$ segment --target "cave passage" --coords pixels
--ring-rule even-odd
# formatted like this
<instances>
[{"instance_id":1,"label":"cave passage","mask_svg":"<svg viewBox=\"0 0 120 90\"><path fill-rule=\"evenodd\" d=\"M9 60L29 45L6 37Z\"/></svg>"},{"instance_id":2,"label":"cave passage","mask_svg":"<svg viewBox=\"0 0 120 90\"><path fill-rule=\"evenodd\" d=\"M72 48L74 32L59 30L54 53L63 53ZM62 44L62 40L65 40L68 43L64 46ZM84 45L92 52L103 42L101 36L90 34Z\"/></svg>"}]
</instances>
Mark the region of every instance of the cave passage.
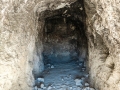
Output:
<instances>
[{"instance_id":1,"label":"cave passage","mask_svg":"<svg viewBox=\"0 0 120 90\"><path fill-rule=\"evenodd\" d=\"M45 70L40 74L40 78L38 78L36 82L38 81L42 81L41 82L42 84L36 83L37 87L42 89L49 90L80 90L80 88L87 87L89 86L88 81L87 73L86 71L87 51L87 38L85 34L85 17L83 5L79 2L75 2L69 7L67 7L67 6L58 10L52 11L46 10L43 14L45 18L45 22L43 32L43 53L42 51L44 66L45 64ZM43 85L43 82L41 79L43 80L43 77L45 80ZM81 81L82 79L82 83ZM82 85L83 83L83 87Z\"/></svg>"}]
</instances>

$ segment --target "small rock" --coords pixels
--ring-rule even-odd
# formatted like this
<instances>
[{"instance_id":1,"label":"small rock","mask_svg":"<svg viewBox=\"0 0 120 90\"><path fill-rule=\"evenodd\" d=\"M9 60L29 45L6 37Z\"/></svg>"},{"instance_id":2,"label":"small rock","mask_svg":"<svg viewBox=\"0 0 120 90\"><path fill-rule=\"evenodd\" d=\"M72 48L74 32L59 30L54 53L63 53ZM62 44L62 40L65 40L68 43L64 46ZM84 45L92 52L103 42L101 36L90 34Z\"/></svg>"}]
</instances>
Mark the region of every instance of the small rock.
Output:
<instances>
[{"instance_id":1,"label":"small rock","mask_svg":"<svg viewBox=\"0 0 120 90\"><path fill-rule=\"evenodd\" d=\"M90 85L87 83L85 83L86 88L88 86Z\"/></svg>"},{"instance_id":2,"label":"small rock","mask_svg":"<svg viewBox=\"0 0 120 90\"><path fill-rule=\"evenodd\" d=\"M64 81L64 77L61 77L61 80Z\"/></svg>"},{"instance_id":3,"label":"small rock","mask_svg":"<svg viewBox=\"0 0 120 90\"><path fill-rule=\"evenodd\" d=\"M70 87L70 90L74 89L71 87Z\"/></svg>"},{"instance_id":4,"label":"small rock","mask_svg":"<svg viewBox=\"0 0 120 90\"><path fill-rule=\"evenodd\" d=\"M83 85L82 84L82 80L80 79L75 79L76 85L77 86L78 86L82 87Z\"/></svg>"},{"instance_id":5,"label":"small rock","mask_svg":"<svg viewBox=\"0 0 120 90\"><path fill-rule=\"evenodd\" d=\"M51 67L52 68L54 68L53 64Z\"/></svg>"},{"instance_id":6,"label":"small rock","mask_svg":"<svg viewBox=\"0 0 120 90\"><path fill-rule=\"evenodd\" d=\"M68 14L67 17L70 17L72 15Z\"/></svg>"},{"instance_id":7,"label":"small rock","mask_svg":"<svg viewBox=\"0 0 120 90\"><path fill-rule=\"evenodd\" d=\"M44 88L44 84L43 83L39 86L43 89Z\"/></svg>"},{"instance_id":8,"label":"small rock","mask_svg":"<svg viewBox=\"0 0 120 90\"><path fill-rule=\"evenodd\" d=\"M38 78L37 81L40 82L44 82L44 78Z\"/></svg>"},{"instance_id":9,"label":"small rock","mask_svg":"<svg viewBox=\"0 0 120 90\"><path fill-rule=\"evenodd\" d=\"M47 90L51 90L52 88L50 85L47 89Z\"/></svg>"},{"instance_id":10,"label":"small rock","mask_svg":"<svg viewBox=\"0 0 120 90\"><path fill-rule=\"evenodd\" d=\"M87 79L89 76L89 74L84 75Z\"/></svg>"},{"instance_id":11,"label":"small rock","mask_svg":"<svg viewBox=\"0 0 120 90\"><path fill-rule=\"evenodd\" d=\"M62 13L64 14L69 10L66 10Z\"/></svg>"},{"instance_id":12,"label":"small rock","mask_svg":"<svg viewBox=\"0 0 120 90\"><path fill-rule=\"evenodd\" d=\"M81 8L78 9L83 10L82 6Z\"/></svg>"},{"instance_id":13,"label":"small rock","mask_svg":"<svg viewBox=\"0 0 120 90\"><path fill-rule=\"evenodd\" d=\"M64 81L64 79L61 80Z\"/></svg>"}]
</instances>

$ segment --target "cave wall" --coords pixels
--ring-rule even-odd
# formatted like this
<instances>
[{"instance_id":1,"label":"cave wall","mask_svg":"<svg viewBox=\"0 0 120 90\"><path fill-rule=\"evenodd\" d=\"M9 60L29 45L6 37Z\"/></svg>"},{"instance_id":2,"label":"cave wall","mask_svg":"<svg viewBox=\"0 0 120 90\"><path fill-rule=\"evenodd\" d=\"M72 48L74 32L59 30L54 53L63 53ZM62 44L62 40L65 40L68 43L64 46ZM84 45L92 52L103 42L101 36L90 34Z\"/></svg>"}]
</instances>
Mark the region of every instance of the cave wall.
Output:
<instances>
[{"instance_id":1,"label":"cave wall","mask_svg":"<svg viewBox=\"0 0 120 90\"><path fill-rule=\"evenodd\" d=\"M32 63L35 46L35 38L37 34L37 32L35 29L35 23L33 11L31 11L33 8L32 4L33 5L35 6L35 3L30 1L28 2L21 0L11 0L13 1L5 0L1 0L0 3L0 90L30 90L31 85L32 86L34 79L32 75Z\"/></svg>"},{"instance_id":2,"label":"cave wall","mask_svg":"<svg viewBox=\"0 0 120 90\"><path fill-rule=\"evenodd\" d=\"M44 22L43 20L38 21L39 14L37 14L45 10L51 10L58 9L70 4L70 3L74 1L75 0L51 0L47 1L39 0L1 0L0 3L0 90L32 90L32 86L34 85L34 78L33 73L35 76L43 70L42 58L41 54L42 50L42 44L40 40L42 35L41 34Z\"/></svg>"},{"instance_id":3,"label":"cave wall","mask_svg":"<svg viewBox=\"0 0 120 90\"><path fill-rule=\"evenodd\" d=\"M85 8L87 16L86 22L87 28L87 32L86 32L88 39L88 49L89 57L88 55L89 61L89 66L90 80L92 85L98 90L120 90L120 10L119 5L120 7L120 1L118 0L84 0L85 4Z\"/></svg>"}]
</instances>

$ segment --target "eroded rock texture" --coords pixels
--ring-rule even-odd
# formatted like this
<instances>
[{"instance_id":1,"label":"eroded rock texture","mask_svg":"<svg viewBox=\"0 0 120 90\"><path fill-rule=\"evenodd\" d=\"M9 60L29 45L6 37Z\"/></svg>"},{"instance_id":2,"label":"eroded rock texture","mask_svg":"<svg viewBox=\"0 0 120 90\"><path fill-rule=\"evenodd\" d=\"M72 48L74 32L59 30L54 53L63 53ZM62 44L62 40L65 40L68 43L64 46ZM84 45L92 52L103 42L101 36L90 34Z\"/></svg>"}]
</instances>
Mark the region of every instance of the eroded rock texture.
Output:
<instances>
[{"instance_id":1,"label":"eroded rock texture","mask_svg":"<svg viewBox=\"0 0 120 90\"><path fill-rule=\"evenodd\" d=\"M51 10L57 9L65 6L66 4L69 5L69 3L73 2L75 0L51 0L47 1L37 0L1 0L0 3L0 90L31 90L34 83L33 73L35 76L36 77L43 69L43 65L41 53L42 51L42 44L41 40L42 34L41 36L42 28L44 21L40 20L38 24L38 13L48 9Z\"/></svg>"},{"instance_id":2,"label":"eroded rock texture","mask_svg":"<svg viewBox=\"0 0 120 90\"><path fill-rule=\"evenodd\" d=\"M120 7L120 1L118 0L85 0L85 5L87 17L87 36L89 40L88 42L89 50L89 59L90 77L92 85L95 86L96 89L101 90L120 90L120 10L119 5Z\"/></svg>"}]
</instances>

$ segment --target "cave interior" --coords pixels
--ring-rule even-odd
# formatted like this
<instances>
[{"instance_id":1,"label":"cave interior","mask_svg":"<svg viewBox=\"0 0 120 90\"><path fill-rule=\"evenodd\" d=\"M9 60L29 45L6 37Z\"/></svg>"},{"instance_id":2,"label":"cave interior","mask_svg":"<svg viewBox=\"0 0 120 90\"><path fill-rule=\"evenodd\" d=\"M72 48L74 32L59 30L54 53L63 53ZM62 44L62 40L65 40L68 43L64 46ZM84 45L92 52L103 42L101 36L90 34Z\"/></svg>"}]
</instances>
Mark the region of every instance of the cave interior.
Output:
<instances>
[{"instance_id":1,"label":"cave interior","mask_svg":"<svg viewBox=\"0 0 120 90\"><path fill-rule=\"evenodd\" d=\"M43 60L45 65L49 63L50 64L65 63L73 61L83 61L83 62L87 61L87 38L85 32L86 34L85 25L85 15L84 6L80 3L82 2L76 2L68 6L67 6L63 8L53 11L49 11L49 10L43 12L43 14L45 21L43 32L43 54Z\"/></svg>"}]
</instances>

